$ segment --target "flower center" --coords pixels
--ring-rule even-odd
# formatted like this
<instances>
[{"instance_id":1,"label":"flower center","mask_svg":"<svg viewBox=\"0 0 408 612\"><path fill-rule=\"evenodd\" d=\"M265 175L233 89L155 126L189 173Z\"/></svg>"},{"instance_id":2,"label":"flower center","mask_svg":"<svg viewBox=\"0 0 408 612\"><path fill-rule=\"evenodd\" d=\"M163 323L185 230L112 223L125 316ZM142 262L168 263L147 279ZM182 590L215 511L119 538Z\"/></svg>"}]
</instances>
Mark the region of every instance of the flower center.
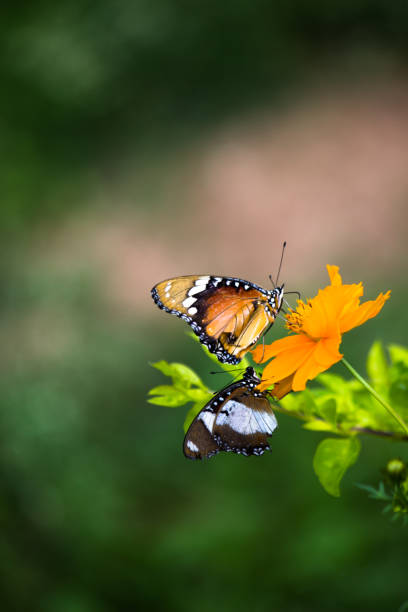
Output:
<instances>
[{"instance_id":1,"label":"flower center","mask_svg":"<svg viewBox=\"0 0 408 612\"><path fill-rule=\"evenodd\" d=\"M303 324L305 316L312 312L312 306L310 298L305 305L304 301L298 300L298 304L296 310L291 309L286 315L286 328L290 331L298 334L303 331Z\"/></svg>"}]
</instances>

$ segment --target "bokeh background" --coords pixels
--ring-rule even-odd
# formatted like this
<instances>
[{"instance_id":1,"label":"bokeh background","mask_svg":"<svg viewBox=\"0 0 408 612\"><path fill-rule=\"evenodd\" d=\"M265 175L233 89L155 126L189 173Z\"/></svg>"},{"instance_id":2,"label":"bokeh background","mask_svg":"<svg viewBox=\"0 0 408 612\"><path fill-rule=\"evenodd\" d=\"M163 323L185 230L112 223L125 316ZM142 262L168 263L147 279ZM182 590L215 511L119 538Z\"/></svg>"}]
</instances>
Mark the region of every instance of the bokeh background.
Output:
<instances>
[{"instance_id":1,"label":"bokeh background","mask_svg":"<svg viewBox=\"0 0 408 612\"><path fill-rule=\"evenodd\" d=\"M408 61L408 4L402 0L262 1L202 2L79 0L5 4L0 25L1 242L0 279L1 388L0 433L0 605L5 612L127 612L136 610L229 611L397 610L407 599L407 530L389 521L354 483L377 483L387 458L408 455L405 446L364 438L361 458L345 478L341 499L329 498L312 474L312 457L321 434L303 431L299 423L281 414L272 453L256 459L225 455L200 464L184 460L181 449L185 408L162 408L145 403L148 388L165 381L148 363L160 359L190 363L214 389L228 382L209 376L210 365L200 348L186 336L184 323L157 310L149 296L150 286L167 277L192 273L237 275L268 286L268 274L276 274L283 239L289 242L281 275L286 287L310 295L326 283L325 263L339 264L346 282L364 281L369 299L390 287L394 293L379 317L347 335L343 347L350 360L362 371L371 341L407 343ZM277 324L270 337L280 334Z\"/></svg>"}]
</instances>

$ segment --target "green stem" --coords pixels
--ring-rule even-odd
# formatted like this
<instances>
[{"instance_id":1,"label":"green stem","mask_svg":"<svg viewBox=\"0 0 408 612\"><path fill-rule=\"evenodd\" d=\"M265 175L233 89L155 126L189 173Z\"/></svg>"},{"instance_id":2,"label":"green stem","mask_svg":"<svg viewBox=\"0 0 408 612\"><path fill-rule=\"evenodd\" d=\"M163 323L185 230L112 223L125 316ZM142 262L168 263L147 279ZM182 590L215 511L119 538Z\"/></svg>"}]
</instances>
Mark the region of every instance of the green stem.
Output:
<instances>
[{"instance_id":1,"label":"green stem","mask_svg":"<svg viewBox=\"0 0 408 612\"><path fill-rule=\"evenodd\" d=\"M408 435L408 426L397 412L375 391L371 386L348 362L344 357L341 361L342 361L345 366L353 375L372 395L388 412L399 424Z\"/></svg>"}]
</instances>

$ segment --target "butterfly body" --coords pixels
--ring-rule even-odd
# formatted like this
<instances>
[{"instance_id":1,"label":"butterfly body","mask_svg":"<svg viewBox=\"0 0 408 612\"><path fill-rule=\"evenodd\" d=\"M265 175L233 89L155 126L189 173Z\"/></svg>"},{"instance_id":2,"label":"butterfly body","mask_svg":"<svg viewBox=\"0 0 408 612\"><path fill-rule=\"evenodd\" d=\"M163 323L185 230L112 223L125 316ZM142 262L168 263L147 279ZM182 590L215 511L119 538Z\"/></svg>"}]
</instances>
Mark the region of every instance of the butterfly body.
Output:
<instances>
[{"instance_id":1,"label":"butterfly body","mask_svg":"<svg viewBox=\"0 0 408 612\"><path fill-rule=\"evenodd\" d=\"M186 321L202 343L224 363L237 364L274 321L280 309L283 297L283 285L270 290L265 289L251 282L234 277L226 277L206 275L195 275L172 278L158 283L152 290L152 297L159 308Z\"/></svg>"},{"instance_id":2,"label":"butterfly body","mask_svg":"<svg viewBox=\"0 0 408 612\"><path fill-rule=\"evenodd\" d=\"M213 397L203 408L192 422L184 439L183 450L186 457L192 459L198 459L209 458L221 451L238 453L246 456L253 455L261 455L270 448L267 437L271 435L278 425L266 394L256 388L260 381L252 367L248 367L242 379L227 386Z\"/></svg>"}]
</instances>

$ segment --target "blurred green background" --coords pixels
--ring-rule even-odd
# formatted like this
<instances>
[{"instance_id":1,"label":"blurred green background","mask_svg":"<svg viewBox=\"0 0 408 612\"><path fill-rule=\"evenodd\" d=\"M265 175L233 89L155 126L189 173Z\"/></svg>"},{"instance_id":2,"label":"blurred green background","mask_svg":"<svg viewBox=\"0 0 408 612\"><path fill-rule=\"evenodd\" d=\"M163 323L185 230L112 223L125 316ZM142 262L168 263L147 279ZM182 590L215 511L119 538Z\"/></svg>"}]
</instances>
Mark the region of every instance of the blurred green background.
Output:
<instances>
[{"instance_id":1,"label":"blurred green background","mask_svg":"<svg viewBox=\"0 0 408 612\"><path fill-rule=\"evenodd\" d=\"M281 276L287 287L311 295L326 283L325 263L339 264L346 282L364 281L368 298L390 287L394 293L379 317L347 335L343 347L347 358L362 370L371 341L407 343L406 286L408 173L408 3L401 1L355 0L272 2L113 2L43 1L3 6L0 37L1 229L0 292L1 376L0 445L0 604L3 611L102 612L144 610L215 611L397 610L407 598L407 530L390 522L353 482L377 483L386 460L395 455L407 459L406 446L364 438L361 459L346 475L340 500L329 498L312 474L312 456L321 434L302 431L299 423L281 415L271 454L256 459L223 454L204 463L187 462L181 452L185 408L168 409L146 404L147 389L165 381L147 362L163 359L191 364L213 388L227 384L208 376L213 366L185 333L186 325L156 309L148 294L152 285L167 277L191 273L234 274L264 284L276 271L283 239L289 241Z\"/></svg>"}]
</instances>

